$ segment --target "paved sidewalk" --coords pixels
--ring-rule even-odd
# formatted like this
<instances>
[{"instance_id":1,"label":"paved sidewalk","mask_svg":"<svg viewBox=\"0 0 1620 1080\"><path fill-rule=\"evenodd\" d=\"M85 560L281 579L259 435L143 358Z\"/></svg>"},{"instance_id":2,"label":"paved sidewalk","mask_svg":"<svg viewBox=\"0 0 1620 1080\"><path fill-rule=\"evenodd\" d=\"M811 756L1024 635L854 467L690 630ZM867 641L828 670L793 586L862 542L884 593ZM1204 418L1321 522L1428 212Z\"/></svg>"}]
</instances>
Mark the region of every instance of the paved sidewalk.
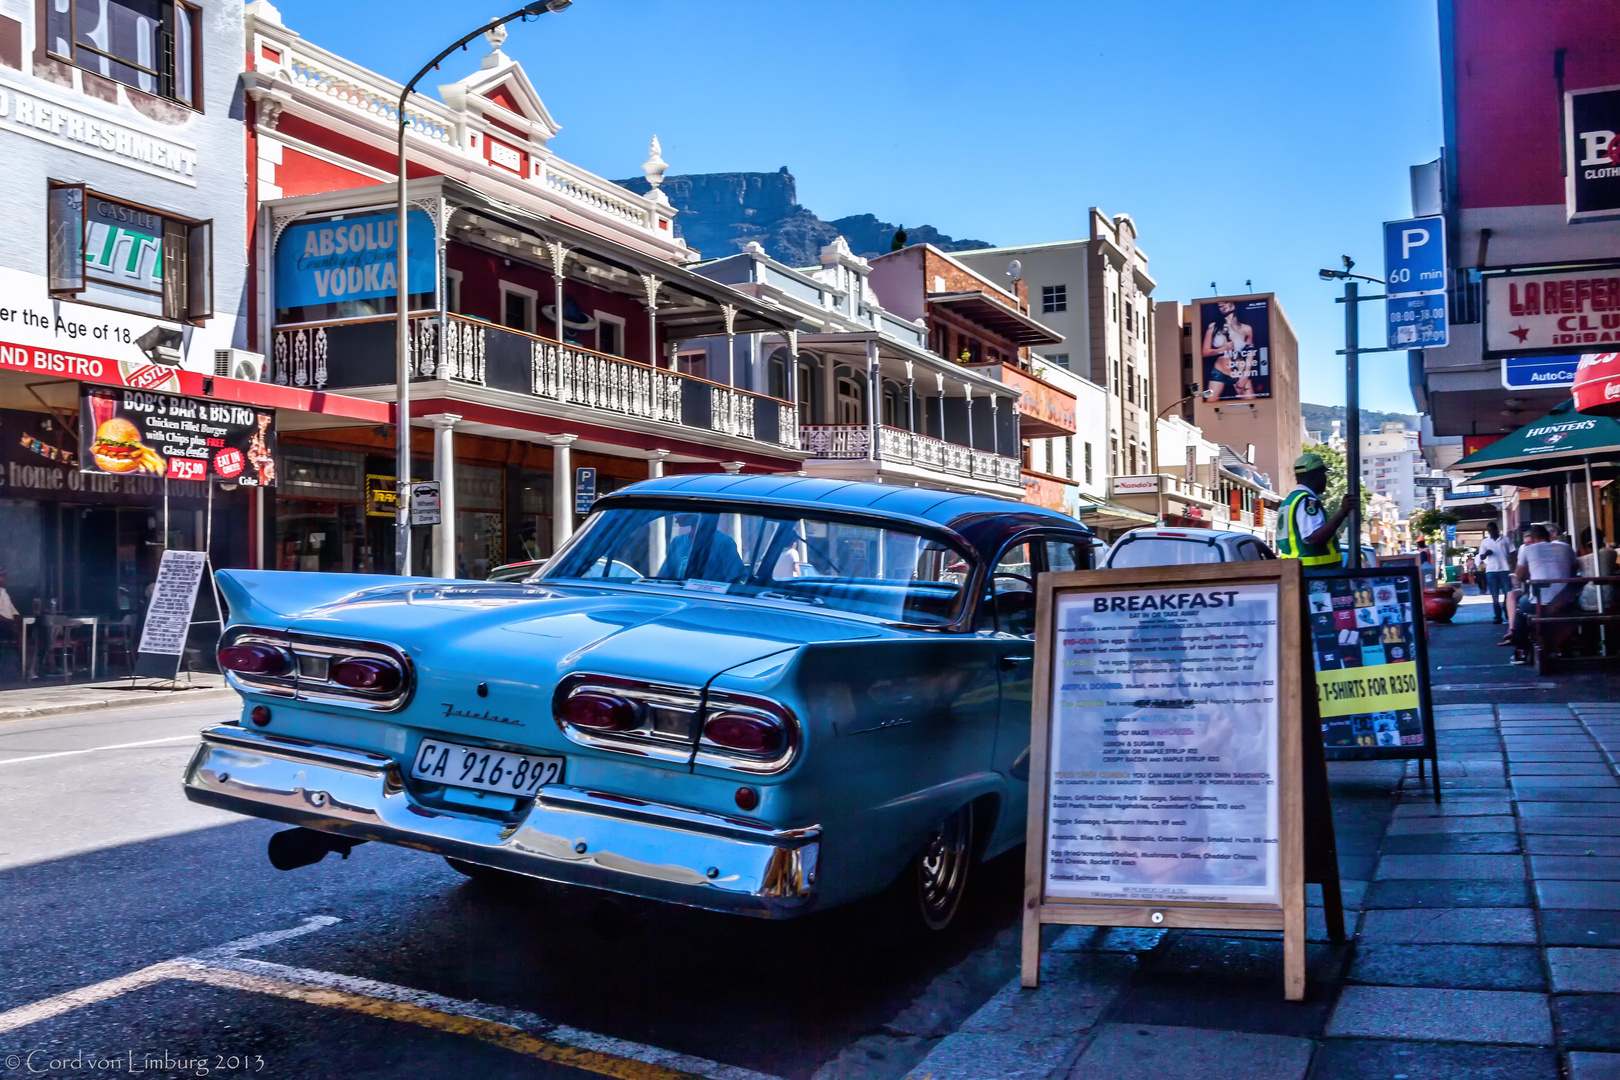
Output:
<instances>
[{"instance_id":1,"label":"paved sidewalk","mask_svg":"<svg viewBox=\"0 0 1620 1080\"><path fill-rule=\"evenodd\" d=\"M910 1073L916 1080L1183 1080L1451 1080L1613 1080L1620 1072L1620 702L1572 704L1455 704L1436 707L1444 803L1418 787L1415 762L1343 762L1329 765L1351 944L1328 945L1318 889L1310 889L1307 1001L1290 1004L1282 1000L1280 934L1067 928L1044 950L1042 988L1026 992L1014 980Z\"/></svg>"},{"instance_id":2,"label":"paved sidewalk","mask_svg":"<svg viewBox=\"0 0 1620 1080\"><path fill-rule=\"evenodd\" d=\"M168 699L194 701L209 697L227 697L234 694L217 674L197 673L189 682L184 678L175 683L145 679L133 680L125 679L79 684L50 683L42 680L21 688L0 690L0 722L63 713L155 703Z\"/></svg>"}]
</instances>

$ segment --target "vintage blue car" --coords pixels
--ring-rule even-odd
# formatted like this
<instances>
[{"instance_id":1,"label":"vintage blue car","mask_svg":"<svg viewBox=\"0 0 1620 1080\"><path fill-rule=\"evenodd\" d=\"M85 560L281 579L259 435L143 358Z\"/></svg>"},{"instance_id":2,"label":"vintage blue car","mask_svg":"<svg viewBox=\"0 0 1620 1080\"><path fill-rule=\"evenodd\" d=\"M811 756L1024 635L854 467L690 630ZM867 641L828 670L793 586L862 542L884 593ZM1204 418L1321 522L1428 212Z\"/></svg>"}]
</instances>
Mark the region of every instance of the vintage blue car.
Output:
<instances>
[{"instance_id":1,"label":"vintage blue car","mask_svg":"<svg viewBox=\"0 0 1620 1080\"><path fill-rule=\"evenodd\" d=\"M1025 828L1036 573L1088 567L1093 535L1075 519L1025 504L934 490L803 478L703 474L647 481L600 499L576 535L530 581L511 583L227 570L217 576L230 610L218 660L244 701L240 721L207 729L184 777L192 801L298 826L271 839L271 861L285 870L372 840L438 853L472 877L504 871L694 906L780 919L891 890L915 924L941 930L956 915L974 864L1020 844Z\"/></svg>"}]
</instances>

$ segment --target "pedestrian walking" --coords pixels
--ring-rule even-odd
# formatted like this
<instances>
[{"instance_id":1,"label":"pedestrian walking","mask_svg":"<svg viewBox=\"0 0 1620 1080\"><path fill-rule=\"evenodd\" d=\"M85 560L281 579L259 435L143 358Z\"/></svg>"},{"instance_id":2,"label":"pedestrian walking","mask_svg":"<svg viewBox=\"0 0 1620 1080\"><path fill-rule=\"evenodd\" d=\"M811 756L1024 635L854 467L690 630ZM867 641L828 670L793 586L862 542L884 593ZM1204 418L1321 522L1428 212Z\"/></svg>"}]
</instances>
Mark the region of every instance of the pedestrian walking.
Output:
<instances>
[{"instance_id":1,"label":"pedestrian walking","mask_svg":"<svg viewBox=\"0 0 1620 1080\"><path fill-rule=\"evenodd\" d=\"M1512 574L1515 564L1513 547L1509 538L1501 534L1498 524L1492 520L1486 527L1487 535L1482 541L1478 550L1478 565L1483 573L1482 592L1488 592L1492 599L1494 622L1502 623L1506 615L1506 594L1511 591Z\"/></svg>"}]
</instances>

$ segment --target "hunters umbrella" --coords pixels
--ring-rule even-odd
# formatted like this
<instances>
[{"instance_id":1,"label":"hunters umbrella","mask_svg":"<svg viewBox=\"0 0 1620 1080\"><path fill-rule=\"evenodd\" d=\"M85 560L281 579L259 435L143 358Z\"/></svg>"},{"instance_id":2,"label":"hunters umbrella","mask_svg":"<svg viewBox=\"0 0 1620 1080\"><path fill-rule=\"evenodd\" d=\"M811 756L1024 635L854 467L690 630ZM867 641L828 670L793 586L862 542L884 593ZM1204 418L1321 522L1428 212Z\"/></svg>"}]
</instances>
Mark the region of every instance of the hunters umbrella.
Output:
<instances>
[{"instance_id":1,"label":"hunters umbrella","mask_svg":"<svg viewBox=\"0 0 1620 1080\"><path fill-rule=\"evenodd\" d=\"M1562 403L1545 416L1461 459L1451 468L1468 472L1523 465L1524 471L1582 467L1583 461L1620 455L1620 420L1575 412L1575 403L1573 399Z\"/></svg>"}]
</instances>

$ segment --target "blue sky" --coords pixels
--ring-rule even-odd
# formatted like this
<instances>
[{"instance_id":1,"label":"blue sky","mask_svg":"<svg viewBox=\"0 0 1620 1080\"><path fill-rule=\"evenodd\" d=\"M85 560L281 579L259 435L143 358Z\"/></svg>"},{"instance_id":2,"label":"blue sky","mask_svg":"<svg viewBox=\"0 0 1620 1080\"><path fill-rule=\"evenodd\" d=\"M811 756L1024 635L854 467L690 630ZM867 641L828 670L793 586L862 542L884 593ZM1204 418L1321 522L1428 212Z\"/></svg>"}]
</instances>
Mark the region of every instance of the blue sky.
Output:
<instances>
[{"instance_id":1,"label":"blue sky","mask_svg":"<svg viewBox=\"0 0 1620 1080\"><path fill-rule=\"evenodd\" d=\"M1224 291L1275 291L1300 337L1303 400L1343 403L1342 308L1315 272L1347 253L1379 277L1381 221L1409 216L1408 165L1436 158L1441 138L1436 16L1431 0L1373 0L1353 5L1232 2L1213 14L1209 4L1075 0L578 0L564 12L514 26L504 51L520 60L562 128L552 147L563 157L610 178L637 175L651 134L659 134L672 173L791 169L802 203L827 219L860 212L1006 245L1083 236L1088 206L1133 215L1162 299L1205 295L1212 280ZM508 0L481 7L424 0L279 0L284 22L309 40L401 80L481 18L506 13ZM1363 406L1410 411L1404 352L1363 359ZM445 64L439 83L462 77L484 50L482 44ZM1363 342L1381 335L1382 304L1367 304L1363 316Z\"/></svg>"}]
</instances>

